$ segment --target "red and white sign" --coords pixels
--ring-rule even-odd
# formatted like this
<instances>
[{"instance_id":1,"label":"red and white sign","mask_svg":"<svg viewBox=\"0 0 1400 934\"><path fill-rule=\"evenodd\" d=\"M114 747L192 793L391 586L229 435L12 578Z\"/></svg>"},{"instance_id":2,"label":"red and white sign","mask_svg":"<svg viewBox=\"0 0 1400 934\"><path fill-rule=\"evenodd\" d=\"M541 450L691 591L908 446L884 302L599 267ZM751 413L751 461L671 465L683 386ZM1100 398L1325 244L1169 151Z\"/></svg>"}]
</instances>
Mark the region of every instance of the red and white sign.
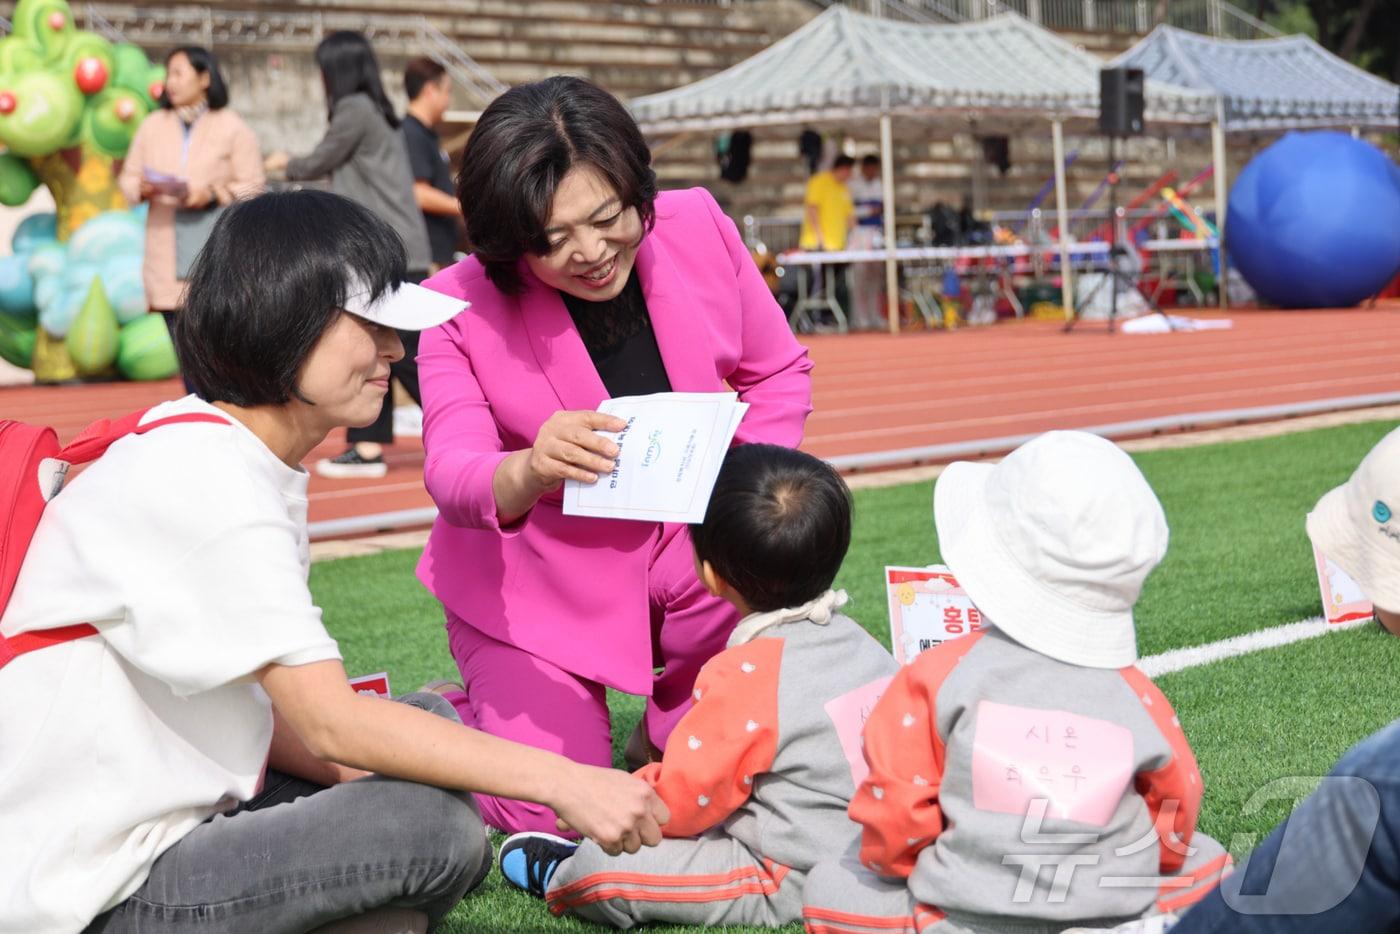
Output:
<instances>
[{"instance_id":1,"label":"red and white sign","mask_svg":"<svg viewBox=\"0 0 1400 934\"><path fill-rule=\"evenodd\" d=\"M885 567L893 655L902 664L908 664L921 652L941 643L982 629L981 614L960 586L948 568L941 565L933 565L926 568Z\"/></svg>"},{"instance_id":2,"label":"red and white sign","mask_svg":"<svg viewBox=\"0 0 1400 934\"><path fill-rule=\"evenodd\" d=\"M378 696L388 699L392 697L390 690L388 672L380 672L375 674L351 678L349 682L352 688L359 694L366 694Z\"/></svg>"},{"instance_id":3,"label":"red and white sign","mask_svg":"<svg viewBox=\"0 0 1400 934\"><path fill-rule=\"evenodd\" d=\"M1314 547L1314 557L1321 592L1324 615L1329 623L1335 624L1371 618L1374 614L1373 606L1357 584L1341 569Z\"/></svg>"}]
</instances>

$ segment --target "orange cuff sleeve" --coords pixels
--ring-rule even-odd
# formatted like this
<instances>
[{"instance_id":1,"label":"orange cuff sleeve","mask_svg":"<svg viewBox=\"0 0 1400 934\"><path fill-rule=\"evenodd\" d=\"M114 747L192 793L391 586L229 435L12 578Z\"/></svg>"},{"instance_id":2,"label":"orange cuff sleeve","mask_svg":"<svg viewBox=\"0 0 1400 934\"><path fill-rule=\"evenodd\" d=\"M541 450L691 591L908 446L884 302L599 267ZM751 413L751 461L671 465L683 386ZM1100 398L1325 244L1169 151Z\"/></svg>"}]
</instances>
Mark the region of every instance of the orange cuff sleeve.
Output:
<instances>
[{"instance_id":1,"label":"orange cuff sleeve","mask_svg":"<svg viewBox=\"0 0 1400 934\"><path fill-rule=\"evenodd\" d=\"M849 816L863 826L860 862L881 875L904 878L911 874L919 852L934 842L945 826L938 795L944 770L944 744L937 727L936 697L953 666L982 638L980 633L949 642L920 654L916 660L899 671L866 722L863 735L864 754L871 771L850 804Z\"/></svg>"},{"instance_id":2,"label":"orange cuff sleeve","mask_svg":"<svg viewBox=\"0 0 1400 934\"><path fill-rule=\"evenodd\" d=\"M652 785L670 811L670 820L662 829L666 837L684 837L698 834L722 822L749 798L755 777L772 767L778 736L778 686L783 644L782 639L760 638L717 654L702 669L696 681L694 706L675 727L666 744L662 762L645 766L635 774Z\"/></svg>"},{"instance_id":3,"label":"orange cuff sleeve","mask_svg":"<svg viewBox=\"0 0 1400 934\"><path fill-rule=\"evenodd\" d=\"M1155 684L1136 667L1128 667L1120 672L1170 745L1172 756L1166 764L1155 770L1137 774L1135 787L1146 803L1159 840L1161 872L1167 876L1179 872L1185 860L1196 825L1203 796L1203 783L1196 760L1173 708Z\"/></svg>"}]
</instances>

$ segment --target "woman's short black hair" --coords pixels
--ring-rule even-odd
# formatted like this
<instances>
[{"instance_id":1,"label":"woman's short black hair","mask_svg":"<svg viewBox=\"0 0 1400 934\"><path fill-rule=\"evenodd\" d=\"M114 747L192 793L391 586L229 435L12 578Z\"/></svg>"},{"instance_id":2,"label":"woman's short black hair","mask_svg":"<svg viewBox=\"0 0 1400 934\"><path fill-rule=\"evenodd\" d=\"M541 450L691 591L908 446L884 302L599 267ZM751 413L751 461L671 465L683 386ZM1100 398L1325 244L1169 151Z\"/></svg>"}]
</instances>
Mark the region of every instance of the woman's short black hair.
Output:
<instances>
[{"instance_id":1,"label":"woman's short black hair","mask_svg":"<svg viewBox=\"0 0 1400 934\"><path fill-rule=\"evenodd\" d=\"M343 30L330 33L317 45L314 55L322 76L327 99L328 114L334 111L335 105L343 98L356 93L368 95L392 128L399 128L400 121L383 87L378 61L370 41L360 32Z\"/></svg>"},{"instance_id":2,"label":"woman's short black hair","mask_svg":"<svg viewBox=\"0 0 1400 934\"><path fill-rule=\"evenodd\" d=\"M226 208L194 264L174 330L181 370L201 398L242 406L283 405L295 398L308 402L297 387L302 368L318 340L341 313L352 279L365 284L375 297L405 281L407 256L401 239L390 226L357 202L328 192L307 190L266 193Z\"/></svg>"},{"instance_id":3,"label":"woman's short black hair","mask_svg":"<svg viewBox=\"0 0 1400 934\"><path fill-rule=\"evenodd\" d=\"M167 67L172 59L177 55L184 55L198 74L209 74L210 82L207 91L207 103L210 110L219 110L229 104L229 93L216 57L212 51L200 46L182 46L173 49L167 54L164 61ZM158 102L161 107L171 109L172 105L166 92L163 90Z\"/></svg>"},{"instance_id":4,"label":"woman's short black hair","mask_svg":"<svg viewBox=\"0 0 1400 934\"><path fill-rule=\"evenodd\" d=\"M517 294L521 285L516 264L525 253L548 253L547 225L555 192L569 169L586 164L597 170L618 193L624 208L636 208L647 231L653 226L656 183L649 148L637 124L623 104L607 92L582 78L558 76L510 88L485 109L468 141L457 180L457 195L462 205L469 243L493 284L505 294Z\"/></svg>"},{"instance_id":5,"label":"woman's short black hair","mask_svg":"<svg viewBox=\"0 0 1400 934\"><path fill-rule=\"evenodd\" d=\"M854 503L846 484L830 465L808 454L776 445L750 444L736 447L727 452L702 524L689 526L696 555L741 595L751 610L760 612L798 606L818 597L830 587L850 545Z\"/></svg>"}]
</instances>

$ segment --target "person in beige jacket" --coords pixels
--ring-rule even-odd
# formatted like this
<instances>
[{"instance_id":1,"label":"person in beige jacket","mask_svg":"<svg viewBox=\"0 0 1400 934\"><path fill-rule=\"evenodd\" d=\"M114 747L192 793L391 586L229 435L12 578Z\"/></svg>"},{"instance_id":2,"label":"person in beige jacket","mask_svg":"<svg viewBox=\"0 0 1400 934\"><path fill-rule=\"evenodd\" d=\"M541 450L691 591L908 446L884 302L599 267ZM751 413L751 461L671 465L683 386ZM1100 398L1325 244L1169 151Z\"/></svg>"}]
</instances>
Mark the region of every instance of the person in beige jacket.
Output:
<instances>
[{"instance_id":1,"label":"person in beige jacket","mask_svg":"<svg viewBox=\"0 0 1400 934\"><path fill-rule=\"evenodd\" d=\"M177 274L175 218L177 209L213 209L260 192L266 183L258 138L237 114L228 107L228 91L213 53L201 47L190 46L174 49L166 59L167 74L160 108L149 115L139 128L120 172L119 185L130 204L149 202L143 269L143 280L149 309L162 313L173 334L173 314L181 303L184 281Z\"/></svg>"}]
</instances>

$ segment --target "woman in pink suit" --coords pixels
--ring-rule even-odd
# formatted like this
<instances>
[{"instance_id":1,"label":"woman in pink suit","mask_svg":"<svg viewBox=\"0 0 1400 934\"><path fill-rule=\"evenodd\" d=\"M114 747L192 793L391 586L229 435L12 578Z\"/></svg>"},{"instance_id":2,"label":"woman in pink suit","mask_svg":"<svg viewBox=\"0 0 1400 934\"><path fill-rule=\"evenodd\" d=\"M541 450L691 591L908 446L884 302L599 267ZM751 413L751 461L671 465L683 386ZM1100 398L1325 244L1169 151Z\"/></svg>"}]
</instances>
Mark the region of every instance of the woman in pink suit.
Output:
<instances>
[{"instance_id":1,"label":"woman in pink suit","mask_svg":"<svg viewBox=\"0 0 1400 934\"><path fill-rule=\"evenodd\" d=\"M423 337L418 358L423 392L426 486L441 511L419 566L419 577L445 606L449 641L466 689L447 692L467 725L601 766L611 763L611 734L604 687L650 697L628 758L645 762L687 710L699 668L723 647L737 619L729 605L707 593L696 577L685 526L562 515L562 480L592 481L611 470L617 448L595 430L617 431L623 423L595 411L605 398L665 391L735 392L750 405L735 441L798 445L810 407L810 364L731 222L703 188L657 194L648 148L633 119L616 99L584 80L560 77L513 88L487 107L468 143L457 187L475 255L427 280L426 286L470 302L472 307ZM486 822L504 830L554 830L554 814L540 805L480 796Z\"/></svg>"}]
</instances>

